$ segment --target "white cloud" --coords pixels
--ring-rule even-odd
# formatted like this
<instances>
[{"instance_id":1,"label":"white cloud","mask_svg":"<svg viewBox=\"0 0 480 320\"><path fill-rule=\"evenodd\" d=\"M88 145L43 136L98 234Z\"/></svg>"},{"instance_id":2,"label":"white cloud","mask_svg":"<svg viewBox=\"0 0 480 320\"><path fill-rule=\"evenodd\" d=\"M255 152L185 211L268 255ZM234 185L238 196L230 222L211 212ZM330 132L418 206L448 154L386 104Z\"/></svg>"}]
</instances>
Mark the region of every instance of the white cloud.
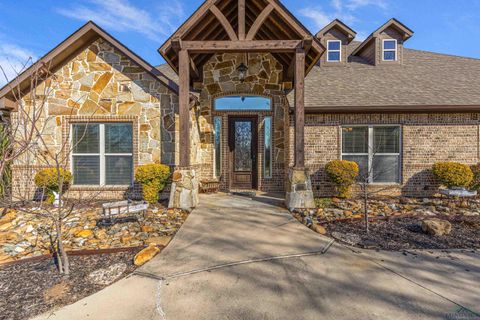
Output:
<instances>
[{"instance_id":1,"label":"white cloud","mask_svg":"<svg viewBox=\"0 0 480 320\"><path fill-rule=\"evenodd\" d=\"M2 87L7 83L15 78L18 74L22 72L28 67L37 59L35 55L29 50L8 42L0 41L0 66L2 70L0 70L0 87Z\"/></svg>"},{"instance_id":2,"label":"white cloud","mask_svg":"<svg viewBox=\"0 0 480 320\"><path fill-rule=\"evenodd\" d=\"M349 0L345 3L345 7L349 9L350 10L355 10L361 7L370 6L375 6L379 7L383 9L387 9L387 2L384 0ZM337 0L332 0L335 1Z\"/></svg>"},{"instance_id":3,"label":"white cloud","mask_svg":"<svg viewBox=\"0 0 480 320\"><path fill-rule=\"evenodd\" d=\"M91 20L107 28L118 31L133 31L137 33L142 34L153 40L157 41L165 36L170 34L184 17L185 15L182 5L176 0L169 1L168 5L164 5L154 12L137 7L127 0L89 0L74 5L68 8L63 8L56 10L63 15L75 19L84 21Z\"/></svg>"},{"instance_id":4,"label":"white cloud","mask_svg":"<svg viewBox=\"0 0 480 320\"><path fill-rule=\"evenodd\" d=\"M334 10L326 10L322 7L309 7L298 10L300 14L312 20L316 28L321 29L333 20L337 18L348 24L352 24L359 20L356 15L356 10L367 6L375 6L385 10L388 8L387 0L331 0L330 7Z\"/></svg>"}]
</instances>

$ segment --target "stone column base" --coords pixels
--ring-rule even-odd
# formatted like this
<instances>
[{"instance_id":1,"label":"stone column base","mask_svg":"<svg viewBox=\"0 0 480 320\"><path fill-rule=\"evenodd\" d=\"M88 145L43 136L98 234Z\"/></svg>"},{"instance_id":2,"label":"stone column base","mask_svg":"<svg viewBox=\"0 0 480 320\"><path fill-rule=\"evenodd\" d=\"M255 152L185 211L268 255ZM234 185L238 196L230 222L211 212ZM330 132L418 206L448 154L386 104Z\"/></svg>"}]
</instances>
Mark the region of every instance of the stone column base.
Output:
<instances>
[{"instance_id":1,"label":"stone column base","mask_svg":"<svg viewBox=\"0 0 480 320\"><path fill-rule=\"evenodd\" d=\"M286 204L287 208L291 211L298 209L311 209L315 208L315 205L312 188L311 181L308 169L302 168L289 168L287 185L286 188Z\"/></svg>"},{"instance_id":2,"label":"stone column base","mask_svg":"<svg viewBox=\"0 0 480 320\"><path fill-rule=\"evenodd\" d=\"M175 208L190 211L197 206L199 200L198 198L199 186L198 179L196 175L195 170L191 169L178 169L173 172L172 178L172 183L169 202L169 208Z\"/></svg>"}]
</instances>

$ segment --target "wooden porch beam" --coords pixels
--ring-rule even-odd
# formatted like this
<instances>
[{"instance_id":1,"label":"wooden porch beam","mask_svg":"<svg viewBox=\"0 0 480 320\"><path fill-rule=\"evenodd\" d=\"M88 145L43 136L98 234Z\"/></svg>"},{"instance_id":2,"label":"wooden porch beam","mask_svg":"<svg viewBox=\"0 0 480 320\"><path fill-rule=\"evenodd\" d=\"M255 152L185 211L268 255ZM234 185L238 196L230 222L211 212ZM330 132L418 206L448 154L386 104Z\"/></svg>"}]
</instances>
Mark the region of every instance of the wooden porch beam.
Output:
<instances>
[{"instance_id":1,"label":"wooden porch beam","mask_svg":"<svg viewBox=\"0 0 480 320\"><path fill-rule=\"evenodd\" d=\"M304 95L305 71L305 52L303 48L297 48L295 54L295 93L294 97L295 103L295 135L294 139L295 145L294 150L295 168L305 168L304 136L304 124L305 118Z\"/></svg>"},{"instance_id":2,"label":"wooden porch beam","mask_svg":"<svg viewBox=\"0 0 480 320\"><path fill-rule=\"evenodd\" d=\"M256 41L248 40L243 41L182 41L182 49L185 49L192 53L201 52L220 52L224 51L243 52L247 51L254 52L292 52L302 44L302 40L260 40Z\"/></svg>"},{"instance_id":3,"label":"wooden porch beam","mask_svg":"<svg viewBox=\"0 0 480 320\"><path fill-rule=\"evenodd\" d=\"M221 24L227 33L231 41L239 40L233 28L230 23L226 18L224 14L219 10L217 6L214 5L210 7L210 11L214 14Z\"/></svg>"},{"instance_id":4,"label":"wooden porch beam","mask_svg":"<svg viewBox=\"0 0 480 320\"><path fill-rule=\"evenodd\" d=\"M267 6L263 10L256 19L252 26L250 28L246 37L246 40L253 40L259 29L267 18L274 8L274 7L271 3Z\"/></svg>"},{"instance_id":5,"label":"wooden porch beam","mask_svg":"<svg viewBox=\"0 0 480 320\"><path fill-rule=\"evenodd\" d=\"M179 124L180 128L179 135L179 166L183 168L188 168L190 165L190 127L189 88L190 78L189 80L190 60L188 51L182 48L179 52Z\"/></svg>"},{"instance_id":6,"label":"wooden porch beam","mask_svg":"<svg viewBox=\"0 0 480 320\"><path fill-rule=\"evenodd\" d=\"M17 103L5 97L4 97L0 99L0 109L9 110L16 110L17 104Z\"/></svg>"},{"instance_id":7,"label":"wooden porch beam","mask_svg":"<svg viewBox=\"0 0 480 320\"><path fill-rule=\"evenodd\" d=\"M238 3L238 36L239 40L245 40L245 25L246 27L245 18L245 0L239 0Z\"/></svg>"}]
</instances>

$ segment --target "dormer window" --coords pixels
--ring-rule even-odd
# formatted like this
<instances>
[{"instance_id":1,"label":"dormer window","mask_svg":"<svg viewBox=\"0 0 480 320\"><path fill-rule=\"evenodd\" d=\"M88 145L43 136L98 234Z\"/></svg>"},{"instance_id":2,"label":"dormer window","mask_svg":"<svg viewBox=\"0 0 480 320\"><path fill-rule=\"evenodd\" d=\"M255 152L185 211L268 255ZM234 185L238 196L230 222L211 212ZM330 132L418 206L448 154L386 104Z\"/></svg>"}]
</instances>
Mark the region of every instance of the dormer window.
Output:
<instances>
[{"instance_id":1,"label":"dormer window","mask_svg":"<svg viewBox=\"0 0 480 320\"><path fill-rule=\"evenodd\" d=\"M341 48L342 44L340 40L328 40L327 43L327 61L330 62L340 62L341 60Z\"/></svg>"},{"instance_id":2,"label":"dormer window","mask_svg":"<svg viewBox=\"0 0 480 320\"><path fill-rule=\"evenodd\" d=\"M396 61L397 59L397 40L393 39L384 39L383 42L383 61Z\"/></svg>"}]
</instances>

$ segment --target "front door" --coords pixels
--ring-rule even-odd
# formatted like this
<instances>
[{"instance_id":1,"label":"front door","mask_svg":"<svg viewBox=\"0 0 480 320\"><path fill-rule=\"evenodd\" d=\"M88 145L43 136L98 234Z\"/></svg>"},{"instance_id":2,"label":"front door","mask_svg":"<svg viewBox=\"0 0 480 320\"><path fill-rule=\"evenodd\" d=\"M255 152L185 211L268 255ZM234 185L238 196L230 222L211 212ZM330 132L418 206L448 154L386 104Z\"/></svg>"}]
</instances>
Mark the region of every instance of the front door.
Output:
<instances>
[{"instance_id":1,"label":"front door","mask_svg":"<svg viewBox=\"0 0 480 320\"><path fill-rule=\"evenodd\" d=\"M252 117L229 117L229 137L230 179L230 188L251 189L257 189L257 148L258 144L257 135L257 116Z\"/></svg>"}]
</instances>

